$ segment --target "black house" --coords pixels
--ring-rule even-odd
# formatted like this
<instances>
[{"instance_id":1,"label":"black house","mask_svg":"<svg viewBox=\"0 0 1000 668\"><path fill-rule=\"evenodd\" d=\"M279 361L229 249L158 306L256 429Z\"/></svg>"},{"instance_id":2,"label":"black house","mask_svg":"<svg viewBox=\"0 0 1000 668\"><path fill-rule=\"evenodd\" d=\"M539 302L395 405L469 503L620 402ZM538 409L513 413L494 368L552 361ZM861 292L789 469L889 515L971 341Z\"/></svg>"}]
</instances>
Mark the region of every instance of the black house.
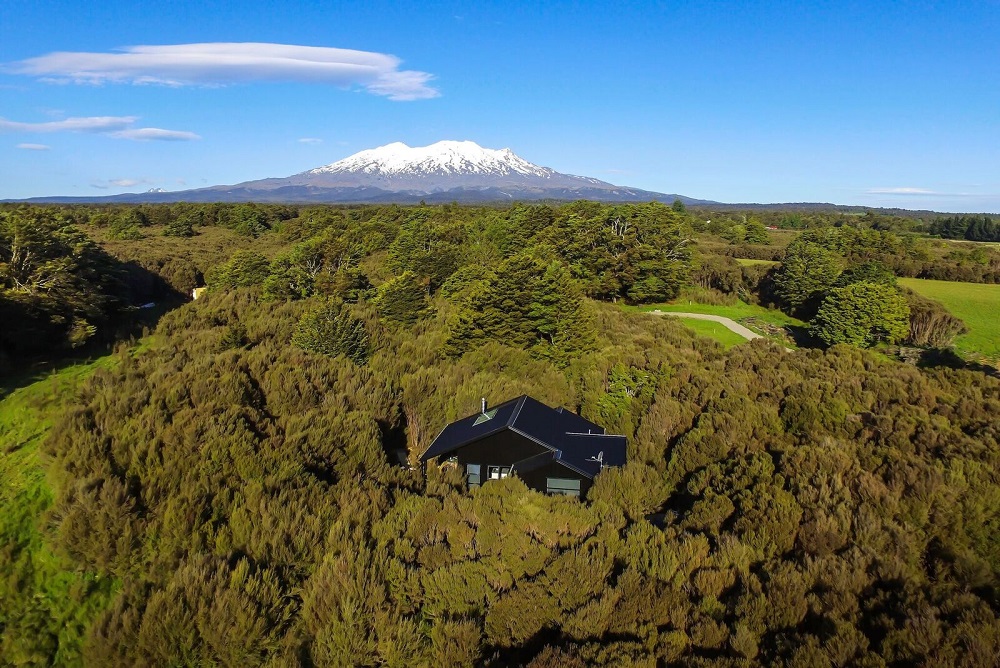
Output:
<instances>
[{"instance_id":1,"label":"black house","mask_svg":"<svg viewBox=\"0 0 1000 668\"><path fill-rule=\"evenodd\" d=\"M447 425L420 458L425 462L434 458L454 462L465 474L469 487L476 487L489 480L517 475L527 486L542 492L584 497L598 474L606 466L622 466L626 460L626 437L618 435L608 435L603 428L561 407L553 409L530 397L523 395L487 410L485 399L481 412Z\"/></svg>"}]
</instances>

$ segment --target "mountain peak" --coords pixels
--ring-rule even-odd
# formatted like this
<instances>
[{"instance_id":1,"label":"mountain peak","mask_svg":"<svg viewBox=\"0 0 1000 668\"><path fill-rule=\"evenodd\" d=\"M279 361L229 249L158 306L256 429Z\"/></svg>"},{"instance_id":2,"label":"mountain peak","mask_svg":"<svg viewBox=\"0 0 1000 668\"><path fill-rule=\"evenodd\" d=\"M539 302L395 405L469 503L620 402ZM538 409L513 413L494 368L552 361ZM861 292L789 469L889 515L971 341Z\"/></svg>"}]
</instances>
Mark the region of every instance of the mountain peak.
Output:
<instances>
[{"instance_id":1,"label":"mountain peak","mask_svg":"<svg viewBox=\"0 0 1000 668\"><path fill-rule=\"evenodd\" d=\"M359 152L344 159L306 172L312 175L361 174L386 178L431 175L441 176L486 175L501 176L520 175L547 178L555 174L553 170L533 164L519 157L510 148L498 149L485 148L472 141L443 140L425 147L410 147L404 143L398 142Z\"/></svg>"}]
</instances>

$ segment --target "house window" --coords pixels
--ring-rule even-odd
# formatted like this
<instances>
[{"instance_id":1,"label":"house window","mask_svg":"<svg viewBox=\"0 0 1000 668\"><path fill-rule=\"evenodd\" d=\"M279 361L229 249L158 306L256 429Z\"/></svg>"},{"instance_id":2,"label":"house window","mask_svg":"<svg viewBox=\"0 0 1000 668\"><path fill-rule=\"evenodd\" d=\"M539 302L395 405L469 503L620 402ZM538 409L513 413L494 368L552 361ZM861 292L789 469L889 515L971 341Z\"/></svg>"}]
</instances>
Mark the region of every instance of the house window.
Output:
<instances>
[{"instance_id":1,"label":"house window","mask_svg":"<svg viewBox=\"0 0 1000 668\"><path fill-rule=\"evenodd\" d=\"M509 476L511 467L507 466L488 466L488 475L489 479L494 480L505 478Z\"/></svg>"},{"instance_id":2,"label":"house window","mask_svg":"<svg viewBox=\"0 0 1000 668\"><path fill-rule=\"evenodd\" d=\"M547 492L550 494L559 494L579 497L581 490L581 481L577 479L551 478L547 478Z\"/></svg>"},{"instance_id":3,"label":"house window","mask_svg":"<svg viewBox=\"0 0 1000 668\"><path fill-rule=\"evenodd\" d=\"M481 464L467 464L466 467L467 479L467 483L470 488L480 486L481 482Z\"/></svg>"}]
</instances>

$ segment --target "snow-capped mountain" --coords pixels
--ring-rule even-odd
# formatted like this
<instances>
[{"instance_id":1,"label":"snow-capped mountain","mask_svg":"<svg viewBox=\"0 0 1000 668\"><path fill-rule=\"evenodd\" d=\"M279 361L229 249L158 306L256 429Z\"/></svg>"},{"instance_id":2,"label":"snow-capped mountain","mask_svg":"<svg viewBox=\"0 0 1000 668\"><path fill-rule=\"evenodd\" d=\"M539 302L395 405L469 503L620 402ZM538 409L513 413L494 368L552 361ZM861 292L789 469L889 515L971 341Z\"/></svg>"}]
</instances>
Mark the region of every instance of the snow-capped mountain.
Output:
<instances>
[{"instance_id":1,"label":"snow-capped mountain","mask_svg":"<svg viewBox=\"0 0 1000 668\"><path fill-rule=\"evenodd\" d=\"M617 186L592 178L564 174L532 163L518 156L510 149L488 149L470 141L441 141L428 146L414 147L398 142L356 153L339 161L282 179L268 179L240 184L235 187L267 190L303 187L314 189L373 188L393 195L379 198L400 201L424 199L471 201L526 199L579 199L646 200L660 198L658 194Z\"/></svg>"},{"instance_id":2,"label":"snow-capped mountain","mask_svg":"<svg viewBox=\"0 0 1000 668\"><path fill-rule=\"evenodd\" d=\"M175 192L154 192L106 197L103 201L136 202L223 202L246 201L293 203L297 202L362 203L385 202L486 202L528 200L671 201L679 198L686 203L703 203L699 200L614 185L594 178L565 174L532 163L518 156L510 149L488 149L470 141L441 141L425 147L411 147L399 142L359 152L333 163L284 178L270 178L230 185ZM49 198L45 201L91 201L99 198Z\"/></svg>"},{"instance_id":3,"label":"snow-capped mountain","mask_svg":"<svg viewBox=\"0 0 1000 668\"><path fill-rule=\"evenodd\" d=\"M386 177L399 176L430 175L442 176L476 174L499 176L515 174L548 178L555 174L553 170L535 165L517 156L508 148L497 150L484 148L471 141L441 141L426 147L410 147L400 141L373 149L365 150L328 165L311 170L305 174L338 174L361 173Z\"/></svg>"}]
</instances>

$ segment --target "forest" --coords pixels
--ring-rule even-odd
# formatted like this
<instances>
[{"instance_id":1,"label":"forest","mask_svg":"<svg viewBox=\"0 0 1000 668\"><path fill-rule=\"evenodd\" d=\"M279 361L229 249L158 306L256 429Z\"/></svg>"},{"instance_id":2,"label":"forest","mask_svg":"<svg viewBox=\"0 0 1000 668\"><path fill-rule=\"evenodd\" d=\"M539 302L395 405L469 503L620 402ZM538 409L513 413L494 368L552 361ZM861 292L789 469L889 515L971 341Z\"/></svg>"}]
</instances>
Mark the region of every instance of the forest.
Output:
<instances>
[{"instance_id":1,"label":"forest","mask_svg":"<svg viewBox=\"0 0 1000 668\"><path fill-rule=\"evenodd\" d=\"M898 362L888 346L904 344L939 353L965 325L939 304L898 287L894 277L971 266L983 280L1000 274L1000 258L985 248L985 265L949 256L926 237L874 224L805 226L780 244L751 217L727 238L706 231L701 217L678 206L577 203L563 205L298 207L239 205L104 207L0 207L0 309L5 380L31 370L25 364L104 354L62 401L38 440L39 494L0 497L0 658L2 665L533 666L812 666L997 665L1000 636L1000 379L972 365ZM513 477L468 490L455 469L413 465L438 431L450 421L522 393L574 411L629 439L628 465L603 471L585 501L539 494ZM764 339L725 349L671 321L624 308L694 295L771 305L808 321L811 344L793 352ZM6 430L0 413L0 483L14 484L13 463L30 440ZM776 264L740 265L727 250L758 249ZM201 284L209 291L193 302L186 295Z\"/></svg>"}]
</instances>

